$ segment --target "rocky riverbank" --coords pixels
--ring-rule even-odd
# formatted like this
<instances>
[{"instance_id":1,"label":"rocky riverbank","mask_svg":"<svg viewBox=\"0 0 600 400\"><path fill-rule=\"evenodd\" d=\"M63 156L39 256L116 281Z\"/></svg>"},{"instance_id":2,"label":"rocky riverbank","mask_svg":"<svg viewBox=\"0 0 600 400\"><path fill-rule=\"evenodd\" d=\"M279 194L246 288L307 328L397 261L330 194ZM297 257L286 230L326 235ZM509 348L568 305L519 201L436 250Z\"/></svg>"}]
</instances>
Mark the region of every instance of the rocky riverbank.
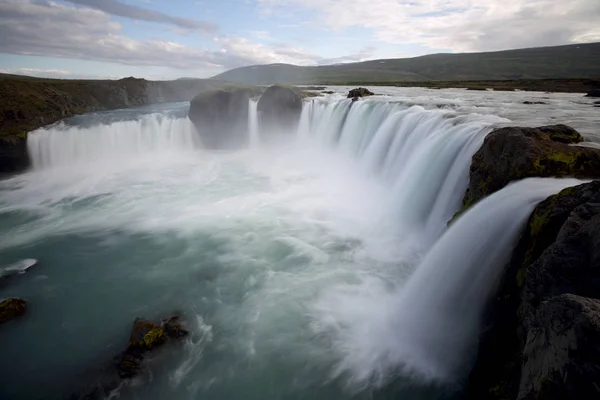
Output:
<instances>
[{"instance_id":1,"label":"rocky riverbank","mask_svg":"<svg viewBox=\"0 0 600 400\"><path fill-rule=\"evenodd\" d=\"M591 399L600 397L600 274L600 181L592 181L576 187L566 189L539 204L532 214L508 265L501 285L484 318L485 324L481 339L478 360L471 377L468 389L468 399ZM504 128L491 133L473 159L470 175L470 185L463 202L465 208L506 185L511 181L528 177L574 177L592 179L600 177L600 150L569 145L582 141L580 135L571 128L559 125L539 128Z\"/></svg>"}]
</instances>

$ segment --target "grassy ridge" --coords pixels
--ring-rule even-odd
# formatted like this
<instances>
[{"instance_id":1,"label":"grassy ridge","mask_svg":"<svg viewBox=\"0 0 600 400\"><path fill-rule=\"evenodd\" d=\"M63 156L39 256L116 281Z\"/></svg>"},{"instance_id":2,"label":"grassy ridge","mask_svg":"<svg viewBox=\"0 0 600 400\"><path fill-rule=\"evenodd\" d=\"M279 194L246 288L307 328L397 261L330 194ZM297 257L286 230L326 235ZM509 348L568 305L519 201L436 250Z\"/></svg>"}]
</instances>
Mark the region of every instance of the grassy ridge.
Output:
<instances>
[{"instance_id":1,"label":"grassy ridge","mask_svg":"<svg viewBox=\"0 0 600 400\"><path fill-rule=\"evenodd\" d=\"M564 78L600 78L600 43L592 43L564 46L535 48L481 53L449 54L436 54L413 58L376 60L357 63L311 67L304 67L282 64L244 67L235 69L216 76L216 79L252 84L292 83L297 84L342 84L348 82L367 84L398 82L509 80Z\"/></svg>"}]
</instances>

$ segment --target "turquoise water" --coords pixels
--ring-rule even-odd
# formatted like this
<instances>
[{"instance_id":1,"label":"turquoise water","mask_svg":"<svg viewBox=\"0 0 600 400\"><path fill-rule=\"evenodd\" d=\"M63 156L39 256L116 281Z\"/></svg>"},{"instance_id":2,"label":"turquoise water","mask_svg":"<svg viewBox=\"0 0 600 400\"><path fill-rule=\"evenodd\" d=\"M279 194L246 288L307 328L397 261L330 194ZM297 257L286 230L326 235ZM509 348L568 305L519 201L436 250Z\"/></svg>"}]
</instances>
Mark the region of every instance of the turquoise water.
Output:
<instances>
[{"instance_id":1,"label":"turquoise water","mask_svg":"<svg viewBox=\"0 0 600 400\"><path fill-rule=\"evenodd\" d=\"M402 282L411 265L399 261L394 251L384 250L398 233L384 219L389 189L381 182L373 181L345 158L306 145L283 153L278 149L251 150L234 154L207 153L197 148L156 148L146 154L134 152L127 157L81 160L65 165L41 168L0 182L0 264L4 266L25 258L38 259L38 264L1 287L1 297L19 296L31 304L27 316L0 329L0 343L4 343L0 365L0 399L42 399L67 397L91 384L125 347L133 320L138 316L157 320L173 314L181 315L193 334L187 342L158 353L136 385L121 392L122 398L158 399L235 398L279 399L312 398L393 398L396 391L437 398L448 390L431 389L411 379L395 379L396 388L352 380L353 371L335 369L344 355L333 349L327 325L338 317L320 306L324 303L344 314L353 311L354 304L331 304L324 294L340 290L366 291L374 296L381 287L393 287ZM59 129L77 126L93 141L97 123L74 121ZM111 123L129 118L107 114Z\"/></svg>"}]
</instances>

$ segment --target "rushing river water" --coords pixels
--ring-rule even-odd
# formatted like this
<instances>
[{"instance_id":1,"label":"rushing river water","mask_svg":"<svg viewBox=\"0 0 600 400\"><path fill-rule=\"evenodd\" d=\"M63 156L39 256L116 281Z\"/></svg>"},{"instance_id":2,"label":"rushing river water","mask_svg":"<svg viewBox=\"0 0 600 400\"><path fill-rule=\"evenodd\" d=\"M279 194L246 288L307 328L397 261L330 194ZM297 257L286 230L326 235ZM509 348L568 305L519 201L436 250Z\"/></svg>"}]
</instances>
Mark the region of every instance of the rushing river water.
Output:
<instances>
[{"instance_id":1,"label":"rushing river water","mask_svg":"<svg viewBox=\"0 0 600 400\"><path fill-rule=\"evenodd\" d=\"M84 115L29 134L33 170L0 182L0 269L23 259L37 259L40 263L0 288L0 297L22 297L31 303L27 316L0 329L0 399L63 399L89 385L125 346L135 317L155 319L179 313L192 332L186 343L159 353L136 384L119 394L125 399L442 399L458 397L474 356L479 315L521 227L537 202L577 181L533 179L513 185L482 202L449 229L445 225L459 206L468 182L469 161L493 126L564 123L575 127L595 146L600 115L582 95L375 88L380 95L354 104L337 94L305 103L298 132L290 132L288 143L261 147L257 128L252 129L252 148L237 152L204 151L187 116L187 103ZM524 105L522 101L542 101L548 104Z\"/></svg>"}]
</instances>

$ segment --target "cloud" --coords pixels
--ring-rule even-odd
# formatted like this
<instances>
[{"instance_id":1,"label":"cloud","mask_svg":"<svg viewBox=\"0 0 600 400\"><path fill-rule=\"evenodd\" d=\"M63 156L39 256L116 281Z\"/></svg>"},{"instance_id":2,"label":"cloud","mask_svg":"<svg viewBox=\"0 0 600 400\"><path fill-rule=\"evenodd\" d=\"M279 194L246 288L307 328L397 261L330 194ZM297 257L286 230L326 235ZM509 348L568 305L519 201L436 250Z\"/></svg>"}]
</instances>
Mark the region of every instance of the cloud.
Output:
<instances>
[{"instance_id":1,"label":"cloud","mask_svg":"<svg viewBox=\"0 0 600 400\"><path fill-rule=\"evenodd\" d=\"M50 69L22 68L16 68L12 69L0 69L0 73L7 74L11 74L33 76L39 77L56 78L67 78L71 77L72 73L66 70Z\"/></svg>"},{"instance_id":2,"label":"cloud","mask_svg":"<svg viewBox=\"0 0 600 400\"><path fill-rule=\"evenodd\" d=\"M65 0L69 2L97 9L112 15L138 20L158 23L171 24L183 29L196 30L209 34L217 31L217 27L214 23L205 21L200 21L188 18L174 17L163 13L138 6L126 4L116 0Z\"/></svg>"},{"instance_id":3,"label":"cloud","mask_svg":"<svg viewBox=\"0 0 600 400\"><path fill-rule=\"evenodd\" d=\"M315 65L317 57L297 48L286 46L275 46L269 47L238 37L217 37L213 39L219 50L209 50L186 46L177 42L157 40L138 40L120 35L121 27L119 23L112 21L109 14L97 9L77 7L51 2L27 0L1 0L0 5L0 53L18 54L114 62L128 65L143 66L161 66L189 70L203 70L209 73L216 73L226 69L252 64L280 62Z\"/></svg>"},{"instance_id":4,"label":"cloud","mask_svg":"<svg viewBox=\"0 0 600 400\"><path fill-rule=\"evenodd\" d=\"M454 51L480 51L572 43L595 40L600 37L598 22L600 18L600 0L574 0L568 1L546 0L415 0L408 2L393 0L256 0L261 8L271 13L281 10L288 14L293 7L300 11L312 10L321 24L335 31L356 27L366 28L373 33L373 38L382 42L401 44L421 44L433 49L450 49Z\"/></svg>"}]
</instances>

